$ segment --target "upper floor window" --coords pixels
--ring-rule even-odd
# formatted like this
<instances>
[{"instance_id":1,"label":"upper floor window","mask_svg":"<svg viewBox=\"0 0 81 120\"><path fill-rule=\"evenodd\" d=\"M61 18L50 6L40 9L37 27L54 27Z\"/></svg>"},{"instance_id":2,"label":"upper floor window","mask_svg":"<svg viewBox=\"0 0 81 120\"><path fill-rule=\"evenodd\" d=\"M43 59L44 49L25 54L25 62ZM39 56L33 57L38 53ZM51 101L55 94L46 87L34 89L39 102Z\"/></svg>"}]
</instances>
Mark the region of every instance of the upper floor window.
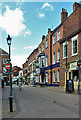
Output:
<instances>
[{"instance_id":1,"label":"upper floor window","mask_svg":"<svg viewBox=\"0 0 81 120\"><path fill-rule=\"evenodd\" d=\"M44 67L45 65L45 56L41 56L41 67Z\"/></svg>"},{"instance_id":2,"label":"upper floor window","mask_svg":"<svg viewBox=\"0 0 81 120\"><path fill-rule=\"evenodd\" d=\"M55 34L53 37L53 46L55 43Z\"/></svg>"},{"instance_id":3,"label":"upper floor window","mask_svg":"<svg viewBox=\"0 0 81 120\"><path fill-rule=\"evenodd\" d=\"M78 35L76 35L76 36L72 38L72 55L76 55L78 52Z\"/></svg>"},{"instance_id":4,"label":"upper floor window","mask_svg":"<svg viewBox=\"0 0 81 120\"><path fill-rule=\"evenodd\" d=\"M55 53L53 53L53 64L55 64Z\"/></svg>"},{"instance_id":5,"label":"upper floor window","mask_svg":"<svg viewBox=\"0 0 81 120\"><path fill-rule=\"evenodd\" d=\"M68 44L63 43L63 58L66 58L66 53L68 57ZM66 50L67 48L67 52Z\"/></svg>"},{"instance_id":6,"label":"upper floor window","mask_svg":"<svg viewBox=\"0 0 81 120\"><path fill-rule=\"evenodd\" d=\"M57 33L57 41L61 40L60 39L60 29Z\"/></svg>"},{"instance_id":7,"label":"upper floor window","mask_svg":"<svg viewBox=\"0 0 81 120\"><path fill-rule=\"evenodd\" d=\"M48 39L46 39L46 49L48 46Z\"/></svg>"},{"instance_id":8,"label":"upper floor window","mask_svg":"<svg viewBox=\"0 0 81 120\"><path fill-rule=\"evenodd\" d=\"M48 65L48 56L46 56L46 68Z\"/></svg>"},{"instance_id":9,"label":"upper floor window","mask_svg":"<svg viewBox=\"0 0 81 120\"><path fill-rule=\"evenodd\" d=\"M42 43L42 53L44 50L44 43Z\"/></svg>"},{"instance_id":10,"label":"upper floor window","mask_svg":"<svg viewBox=\"0 0 81 120\"><path fill-rule=\"evenodd\" d=\"M60 60L60 49L58 47L57 58L57 62L61 61Z\"/></svg>"},{"instance_id":11,"label":"upper floor window","mask_svg":"<svg viewBox=\"0 0 81 120\"><path fill-rule=\"evenodd\" d=\"M35 69L34 66L34 62L32 65L32 71L36 70Z\"/></svg>"}]
</instances>

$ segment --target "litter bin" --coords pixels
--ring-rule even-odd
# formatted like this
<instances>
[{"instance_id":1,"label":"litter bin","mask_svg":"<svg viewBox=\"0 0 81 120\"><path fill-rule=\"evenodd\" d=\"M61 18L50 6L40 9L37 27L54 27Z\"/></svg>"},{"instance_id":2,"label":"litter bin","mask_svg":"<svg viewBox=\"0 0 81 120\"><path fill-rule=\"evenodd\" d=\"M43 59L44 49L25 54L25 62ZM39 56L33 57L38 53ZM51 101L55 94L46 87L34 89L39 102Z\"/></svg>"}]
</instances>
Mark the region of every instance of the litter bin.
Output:
<instances>
[{"instance_id":1,"label":"litter bin","mask_svg":"<svg viewBox=\"0 0 81 120\"><path fill-rule=\"evenodd\" d=\"M68 80L67 88L69 89L67 89L68 93L74 92L74 87L73 80Z\"/></svg>"}]
</instances>

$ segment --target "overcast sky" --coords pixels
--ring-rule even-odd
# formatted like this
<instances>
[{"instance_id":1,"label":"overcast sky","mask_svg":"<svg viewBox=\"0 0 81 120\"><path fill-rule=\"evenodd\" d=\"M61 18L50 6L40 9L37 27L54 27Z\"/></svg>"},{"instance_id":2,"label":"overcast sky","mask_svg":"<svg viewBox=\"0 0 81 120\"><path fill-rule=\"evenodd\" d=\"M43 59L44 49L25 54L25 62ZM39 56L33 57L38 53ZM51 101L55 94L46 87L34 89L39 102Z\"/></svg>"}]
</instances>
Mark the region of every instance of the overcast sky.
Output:
<instances>
[{"instance_id":1,"label":"overcast sky","mask_svg":"<svg viewBox=\"0 0 81 120\"><path fill-rule=\"evenodd\" d=\"M63 8L67 9L69 15L72 13L73 9L73 3L75 2L27 2L21 1L23 2L4 2L0 3L0 32L2 36L1 37L0 47L7 51L8 53L8 46L6 40L6 39L9 33L12 39L11 52L11 57L13 66L16 65L20 66L21 67L22 65L26 60L28 56L38 45L41 41L42 35L47 35L48 29L49 27L52 30L56 27L61 23L61 18L60 14ZM2 41L2 45L1 43Z\"/></svg>"}]
</instances>

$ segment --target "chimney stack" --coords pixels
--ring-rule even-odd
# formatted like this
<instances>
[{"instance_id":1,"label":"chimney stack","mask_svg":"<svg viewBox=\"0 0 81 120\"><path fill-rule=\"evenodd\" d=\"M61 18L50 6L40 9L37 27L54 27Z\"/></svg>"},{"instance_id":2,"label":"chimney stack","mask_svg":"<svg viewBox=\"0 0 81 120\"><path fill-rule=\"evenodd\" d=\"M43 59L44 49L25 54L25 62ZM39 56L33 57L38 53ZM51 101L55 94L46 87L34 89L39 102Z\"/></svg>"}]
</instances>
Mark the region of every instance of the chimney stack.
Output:
<instances>
[{"instance_id":1,"label":"chimney stack","mask_svg":"<svg viewBox=\"0 0 81 120\"><path fill-rule=\"evenodd\" d=\"M48 27L48 34L51 30L50 27L49 29Z\"/></svg>"},{"instance_id":2,"label":"chimney stack","mask_svg":"<svg viewBox=\"0 0 81 120\"><path fill-rule=\"evenodd\" d=\"M68 13L66 9L62 8L61 17L61 23L68 17Z\"/></svg>"},{"instance_id":3,"label":"chimney stack","mask_svg":"<svg viewBox=\"0 0 81 120\"><path fill-rule=\"evenodd\" d=\"M44 40L45 36L46 35L42 35L42 42Z\"/></svg>"},{"instance_id":4,"label":"chimney stack","mask_svg":"<svg viewBox=\"0 0 81 120\"><path fill-rule=\"evenodd\" d=\"M75 9L77 8L81 5L80 4L76 2L73 4L73 11L77 10Z\"/></svg>"}]
</instances>

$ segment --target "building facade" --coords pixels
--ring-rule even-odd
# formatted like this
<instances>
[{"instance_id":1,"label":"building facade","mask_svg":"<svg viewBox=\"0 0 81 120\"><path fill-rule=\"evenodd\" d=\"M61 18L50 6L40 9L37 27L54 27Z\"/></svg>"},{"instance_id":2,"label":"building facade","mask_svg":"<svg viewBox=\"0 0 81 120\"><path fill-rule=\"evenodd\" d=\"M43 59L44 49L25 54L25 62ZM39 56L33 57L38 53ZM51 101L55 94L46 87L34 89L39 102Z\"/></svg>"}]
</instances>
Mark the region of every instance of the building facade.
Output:
<instances>
[{"instance_id":1,"label":"building facade","mask_svg":"<svg viewBox=\"0 0 81 120\"><path fill-rule=\"evenodd\" d=\"M29 55L28 59L28 63L26 69L27 67L27 78L30 79L31 79L32 83L35 78L36 82L43 83L41 82L46 82L48 86L52 85L53 86L62 86L66 85L66 78L67 80L72 79L79 79L81 76L80 71L77 65L78 61L80 61L81 57L81 48L80 50L81 42L81 4L75 2L73 5L73 10L72 14L68 17L68 13L66 9L62 8L61 17L61 24L59 24L52 32L51 29L48 29L48 32L46 36L44 35L42 35L42 40L41 42L35 50ZM66 55L66 45L67 47L67 58ZM66 67L66 59L67 61L67 70ZM66 44L66 40L68 40L68 44ZM24 66L23 70L25 68ZM34 69L34 70L31 69L35 68ZM75 82L74 83L75 85Z\"/></svg>"},{"instance_id":2,"label":"building facade","mask_svg":"<svg viewBox=\"0 0 81 120\"><path fill-rule=\"evenodd\" d=\"M3 81L7 84L5 85L8 85L8 77L6 73L6 67L5 69L6 60L9 59L9 54L7 52L0 48L0 76L3 77L1 78L5 80Z\"/></svg>"},{"instance_id":3,"label":"building facade","mask_svg":"<svg viewBox=\"0 0 81 120\"><path fill-rule=\"evenodd\" d=\"M80 49L81 45L81 4L75 3L73 5L73 11L71 15L64 21L63 26L64 34L63 32L63 37L64 38L60 39L60 77L61 85L64 84L65 84L66 87L66 80L68 80L72 79L74 82L74 88L76 89L77 86L78 88L78 80L77 82L78 78L80 81L81 77L81 72L80 68L78 68L77 64L80 59L81 61L81 47ZM67 63L67 70L66 67L66 61ZM66 53L67 52L67 56L66 58ZM66 47L67 47L67 51L66 51ZM67 78L66 76L67 74ZM67 41L69 42L66 42ZM66 60L67 59L67 62Z\"/></svg>"}]
</instances>

